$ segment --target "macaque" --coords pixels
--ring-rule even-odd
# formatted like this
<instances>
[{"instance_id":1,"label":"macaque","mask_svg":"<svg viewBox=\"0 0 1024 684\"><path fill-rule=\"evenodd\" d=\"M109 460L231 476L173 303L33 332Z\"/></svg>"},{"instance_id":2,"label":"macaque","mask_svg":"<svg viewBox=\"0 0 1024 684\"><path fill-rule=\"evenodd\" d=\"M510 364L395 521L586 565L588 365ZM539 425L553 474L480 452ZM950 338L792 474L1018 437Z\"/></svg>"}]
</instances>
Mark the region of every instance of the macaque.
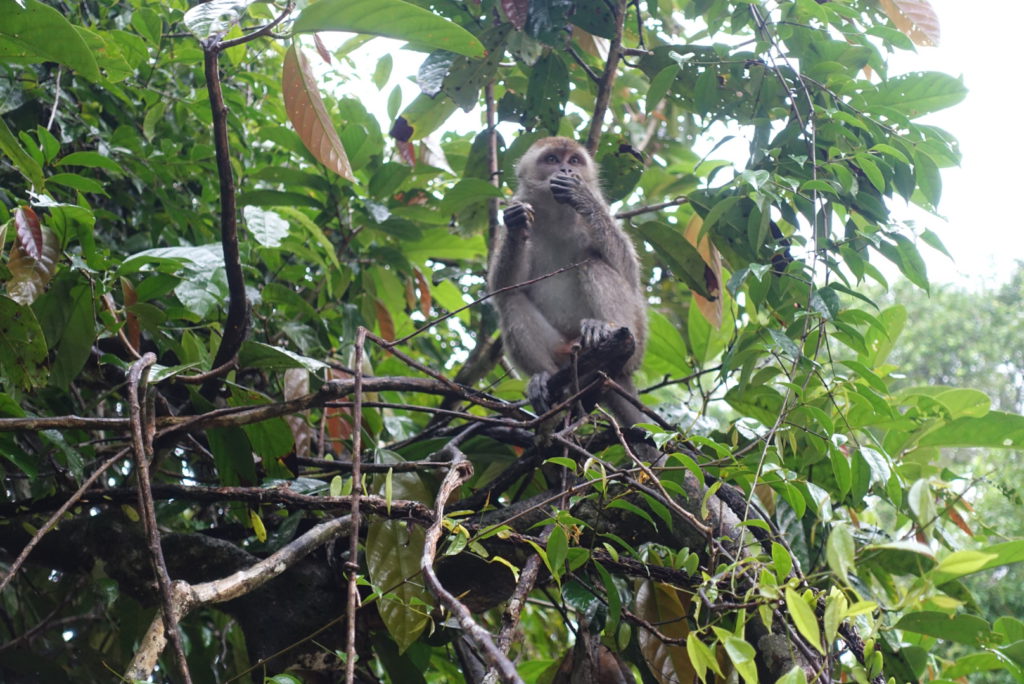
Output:
<instances>
[{"instance_id":1,"label":"macaque","mask_svg":"<svg viewBox=\"0 0 1024 684\"><path fill-rule=\"evenodd\" d=\"M642 360L646 334L646 307L639 276L639 264L634 245L613 217L599 187L595 164L586 150L574 140L552 136L535 142L516 165L518 188L504 214L505 229L496 236L489 267L489 287L491 291L534 279L569 265L586 261L582 266L495 296L505 348L514 365L531 376L526 394L538 413L548 409L547 379L570 361L573 348L589 349L618 327L628 327L636 340L636 350L615 381L636 396L631 376ZM602 402L625 428L643 420L643 413L616 392L607 392Z\"/></svg>"}]
</instances>

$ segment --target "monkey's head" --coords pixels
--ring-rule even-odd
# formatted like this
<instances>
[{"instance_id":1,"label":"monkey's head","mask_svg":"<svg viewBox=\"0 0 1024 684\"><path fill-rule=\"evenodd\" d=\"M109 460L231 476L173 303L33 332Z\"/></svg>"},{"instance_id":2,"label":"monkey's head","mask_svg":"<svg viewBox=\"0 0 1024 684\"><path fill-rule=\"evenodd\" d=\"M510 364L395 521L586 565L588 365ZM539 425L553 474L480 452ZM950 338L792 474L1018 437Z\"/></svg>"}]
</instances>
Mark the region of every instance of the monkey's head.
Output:
<instances>
[{"instance_id":1,"label":"monkey's head","mask_svg":"<svg viewBox=\"0 0 1024 684\"><path fill-rule=\"evenodd\" d=\"M535 202L542 201L551 198L550 183L551 178L557 175L565 175L576 176L586 185L592 188L598 188L597 170L594 162L584 147L575 141L564 137L546 137L534 142L517 164L516 173L519 185L517 195Z\"/></svg>"}]
</instances>

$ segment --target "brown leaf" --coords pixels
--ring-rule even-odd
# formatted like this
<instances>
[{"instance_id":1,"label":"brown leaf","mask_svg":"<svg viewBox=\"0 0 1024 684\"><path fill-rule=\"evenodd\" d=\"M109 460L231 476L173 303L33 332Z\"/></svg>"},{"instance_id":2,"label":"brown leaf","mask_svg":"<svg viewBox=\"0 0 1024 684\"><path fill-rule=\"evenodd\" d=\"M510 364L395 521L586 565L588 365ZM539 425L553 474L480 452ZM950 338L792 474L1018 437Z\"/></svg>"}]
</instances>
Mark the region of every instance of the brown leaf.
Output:
<instances>
[{"instance_id":1,"label":"brown leaf","mask_svg":"<svg viewBox=\"0 0 1024 684\"><path fill-rule=\"evenodd\" d=\"M379 299L374 298L373 302L378 323L380 335L383 339L390 341L395 339L395 328L393 320L388 310Z\"/></svg>"},{"instance_id":2,"label":"brown leaf","mask_svg":"<svg viewBox=\"0 0 1024 684\"><path fill-rule=\"evenodd\" d=\"M695 213L685 229L684 236L697 250L706 264L705 273L705 282L708 292L714 296L714 300L709 300L694 292L693 297L694 302L705 318L716 329L721 328L722 318L721 276L722 266L722 260L719 252L706 235L698 240L703 223L701 217Z\"/></svg>"},{"instance_id":3,"label":"brown leaf","mask_svg":"<svg viewBox=\"0 0 1024 684\"><path fill-rule=\"evenodd\" d=\"M420 310L424 317L429 317L432 306L432 297L429 284L423 274L418 268L414 267L414 274L418 284Z\"/></svg>"},{"instance_id":4,"label":"brown leaf","mask_svg":"<svg viewBox=\"0 0 1024 684\"><path fill-rule=\"evenodd\" d=\"M946 511L947 515L952 522L970 537L974 537L974 533L968 524L954 507L950 506Z\"/></svg>"},{"instance_id":5,"label":"brown leaf","mask_svg":"<svg viewBox=\"0 0 1024 684\"><path fill-rule=\"evenodd\" d=\"M316 159L328 168L347 180L354 181L352 169L343 146L325 108L313 74L301 49L293 44L286 53L282 75L282 85L285 107L290 121L306 147Z\"/></svg>"},{"instance_id":6,"label":"brown leaf","mask_svg":"<svg viewBox=\"0 0 1024 684\"><path fill-rule=\"evenodd\" d=\"M331 55L317 33L313 34L314 45L318 53L327 64L332 64L332 57Z\"/></svg>"},{"instance_id":7,"label":"brown leaf","mask_svg":"<svg viewBox=\"0 0 1024 684\"><path fill-rule=\"evenodd\" d=\"M909 37L917 46L935 46L939 45L941 34L938 16L928 0L880 0L880 4L883 10L898 29Z\"/></svg>"},{"instance_id":8,"label":"brown leaf","mask_svg":"<svg viewBox=\"0 0 1024 684\"><path fill-rule=\"evenodd\" d=\"M7 295L21 305L29 305L42 293L55 272L59 253L59 242L57 237L51 230L41 223L38 217L30 207L19 207L15 212L14 220L15 228L14 243L7 264L12 276L7 285Z\"/></svg>"},{"instance_id":9,"label":"brown leaf","mask_svg":"<svg viewBox=\"0 0 1024 684\"><path fill-rule=\"evenodd\" d=\"M668 585L649 581L642 581L636 597L636 608L638 615L650 623L656 625L663 635L677 639L685 638L690 632L688 620L691 610L691 598ZM661 684L677 684L697 681L697 674L690 660L685 646L665 643L646 630L640 629L637 634L642 653L650 671Z\"/></svg>"}]
</instances>

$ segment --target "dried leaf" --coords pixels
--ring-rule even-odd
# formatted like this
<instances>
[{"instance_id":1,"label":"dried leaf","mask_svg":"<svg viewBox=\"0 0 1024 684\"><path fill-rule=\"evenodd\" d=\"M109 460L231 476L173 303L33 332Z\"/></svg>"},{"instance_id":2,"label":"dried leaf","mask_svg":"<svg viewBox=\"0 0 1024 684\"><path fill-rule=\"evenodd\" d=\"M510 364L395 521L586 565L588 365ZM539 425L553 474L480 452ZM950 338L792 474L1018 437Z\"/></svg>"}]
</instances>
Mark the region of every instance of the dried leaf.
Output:
<instances>
[{"instance_id":1,"label":"dried leaf","mask_svg":"<svg viewBox=\"0 0 1024 684\"><path fill-rule=\"evenodd\" d=\"M20 304L29 305L44 291L46 286L54 275L59 254L59 242L57 236L48 228L41 223L38 217L30 207L20 207L15 212L14 222L16 231L8 265L12 276L7 285L8 295Z\"/></svg>"},{"instance_id":2,"label":"dried leaf","mask_svg":"<svg viewBox=\"0 0 1024 684\"><path fill-rule=\"evenodd\" d=\"M417 281L420 296L419 298L420 310L424 317L429 317L432 306L432 297L429 284L423 274L418 268L414 267L414 274Z\"/></svg>"},{"instance_id":3,"label":"dried leaf","mask_svg":"<svg viewBox=\"0 0 1024 684\"><path fill-rule=\"evenodd\" d=\"M282 75L282 86L286 110L290 121L306 147L319 162L347 180L355 181L351 166L337 132L331 122L323 102L313 74L301 49L293 44L286 53Z\"/></svg>"},{"instance_id":4,"label":"dried leaf","mask_svg":"<svg viewBox=\"0 0 1024 684\"><path fill-rule=\"evenodd\" d=\"M317 33L313 33L313 37L314 45L318 53L327 64L332 64L333 60L329 51Z\"/></svg>"},{"instance_id":5,"label":"dried leaf","mask_svg":"<svg viewBox=\"0 0 1024 684\"><path fill-rule=\"evenodd\" d=\"M688 618L691 611L690 599L670 586L652 581L642 581L636 599L636 609L639 616L658 627L660 632L666 636L681 639L689 634ZM641 650L651 672L661 684L677 684L696 681L697 673L684 646L664 643L654 635L644 630L639 630L638 635Z\"/></svg>"},{"instance_id":6,"label":"dried leaf","mask_svg":"<svg viewBox=\"0 0 1024 684\"><path fill-rule=\"evenodd\" d=\"M720 329L722 321L722 313L721 278L722 264L721 255L706 235L698 241L703 222L700 216L695 213L686 228L684 235L689 242L695 247L705 263L705 281L708 292L715 298L711 301L694 291L693 295L694 301L705 318L714 328Z\"/></svg>"},{"instance_id":7,"label":"dried leaf","mask_svg":"<svg viewBox=\"0 0 1024 684\"><path fill-rule=\"evenodd\" d=\"M141 332L140 323L137 315L129 309L137 303L137 295L134 287L131 281L121 276L120 280L123 294L126 317L124 329L126 337L129 343L136 351L140 350L141 340Z\"/></svg>"},{"instance_id":8,"label":"dried leaf","mask_svg":"<svg viewBox=\"0 0 1024 684\"><path fill-rule=\"evenodd\" d=\"M909 37L917 46L938 46L941 38L939 19L934 9L927 0L881 0L880 4L883 10L898 29Z\"/></svg>"},{"instance_id":9,"label":"dried leaf","mask_svg":"<svg viewBox=\"0 0 1024 684\"><path fill-rule=\"evenodd\" d=\"M378 299L374 297L373 303L381 337L389 341L395 339L395 326L392 317L384 304Z\"/></svg>"}]
</instances>

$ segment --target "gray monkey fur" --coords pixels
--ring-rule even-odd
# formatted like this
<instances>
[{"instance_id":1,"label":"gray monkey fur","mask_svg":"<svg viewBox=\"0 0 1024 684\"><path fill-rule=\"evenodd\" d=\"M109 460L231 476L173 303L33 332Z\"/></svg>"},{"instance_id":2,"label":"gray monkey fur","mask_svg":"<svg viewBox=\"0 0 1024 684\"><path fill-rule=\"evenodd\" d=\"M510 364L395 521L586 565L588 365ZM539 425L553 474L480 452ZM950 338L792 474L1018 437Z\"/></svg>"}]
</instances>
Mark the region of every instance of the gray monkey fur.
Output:
<instances>
[{"instance_id":1,"label":"gray monkey fur","mask_svg":"<svg viewBox=\"0 0 1024 684\"><path fill-rule=\"evenodd\" d=\"M600 189L594 161L582 146L569 138L553 137L536 141L516 164L518 188L504 214L505 228L495 238L490 260L488 286L491 291L534 279L583 260L586 264L530 285L495 295L505 349L515 366L531 376L527 395L538 412L547 409L547 378L568 362L573 345L588 349L617 327L628 327L636 340L636 350L615 381L635 396L631 375L641 363L646 339L646 303L639 277L639 263L634 245L612 216ZM609 391L602 401L624 427L645 421L643 413L617 393Z\"/></svg>"}]
</instances>

